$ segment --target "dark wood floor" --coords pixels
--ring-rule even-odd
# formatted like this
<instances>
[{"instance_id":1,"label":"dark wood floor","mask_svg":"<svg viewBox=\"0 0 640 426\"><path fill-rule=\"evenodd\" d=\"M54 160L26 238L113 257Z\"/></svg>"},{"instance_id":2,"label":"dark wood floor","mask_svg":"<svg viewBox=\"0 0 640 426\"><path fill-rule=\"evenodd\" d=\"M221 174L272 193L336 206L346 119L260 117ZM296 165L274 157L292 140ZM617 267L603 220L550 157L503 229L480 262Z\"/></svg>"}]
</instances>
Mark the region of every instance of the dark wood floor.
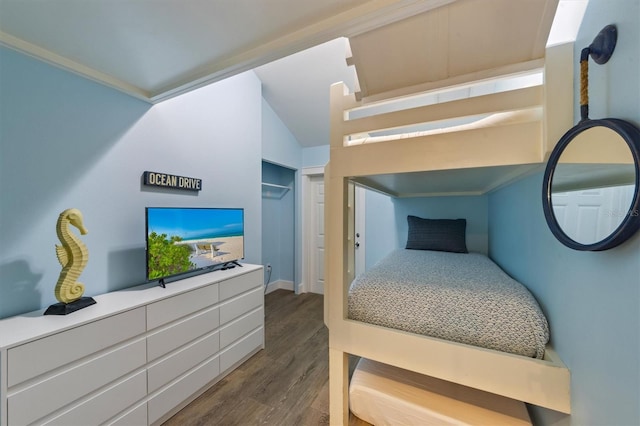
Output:
<instances>
[{"instance_id":1,"label":"dark wood floor","mask_svg":"<svg viewBox=\"0 0 640 426\"><path fill-rule=\"evenodd\" d=\"M328 332L323 322L323 296L309 293L297 295L289 291L278 290L267 295L265 299L265 349L255 355L166 422L165 426L202 425L329 425L328 364ZM351 426L368 425L352 415L350 421Z\"/></svg>"}]
</instances>

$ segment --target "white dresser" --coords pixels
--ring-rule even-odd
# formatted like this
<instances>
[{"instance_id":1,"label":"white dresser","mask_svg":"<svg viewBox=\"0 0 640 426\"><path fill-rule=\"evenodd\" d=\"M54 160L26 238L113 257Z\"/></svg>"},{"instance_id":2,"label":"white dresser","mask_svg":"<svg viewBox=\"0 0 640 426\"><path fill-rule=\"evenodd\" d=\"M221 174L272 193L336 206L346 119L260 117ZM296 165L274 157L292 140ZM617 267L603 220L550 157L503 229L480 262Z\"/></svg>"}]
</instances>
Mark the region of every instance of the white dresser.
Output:
<instances>
[{"instance_id":1,"label":"white dresser","mask_svg":"<svg viewBox=\"0 0 640 426\"><path fill-rule=\"evenodd\" d=\"M43 315L43 310L0 320L0 425L122 425L145 425L163 422L251 356L264 347L264 295L262 266L245 264L233 269L208 273L168 283L165 289L155 285L144 285L94 297L97 304L65 316Z\"/></svg>"}]
</instances>

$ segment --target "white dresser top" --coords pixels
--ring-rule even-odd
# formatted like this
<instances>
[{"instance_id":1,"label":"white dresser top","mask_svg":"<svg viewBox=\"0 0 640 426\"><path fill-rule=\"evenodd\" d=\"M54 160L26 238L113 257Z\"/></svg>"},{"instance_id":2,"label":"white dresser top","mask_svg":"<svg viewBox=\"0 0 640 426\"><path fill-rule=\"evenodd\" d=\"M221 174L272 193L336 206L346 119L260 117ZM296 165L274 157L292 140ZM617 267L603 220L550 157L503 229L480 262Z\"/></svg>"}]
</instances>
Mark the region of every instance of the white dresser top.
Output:
<instances>
[{"instance_id":1,"label":"white dresser top","mask_svg":"<svg viewBox=\"0 0 640 426\"><path fill-rule=\"evenodd\" d=\"M255 271L262 269L262 265L242 264L242 267L237 267L230 269L213 271L166 283L166 289L153 282L92 297L98 303L67 315L43 315L46 308L0 320L0 350L15 346L93 321L155 302L172 296Z\"/></svg>"}]
</instances>

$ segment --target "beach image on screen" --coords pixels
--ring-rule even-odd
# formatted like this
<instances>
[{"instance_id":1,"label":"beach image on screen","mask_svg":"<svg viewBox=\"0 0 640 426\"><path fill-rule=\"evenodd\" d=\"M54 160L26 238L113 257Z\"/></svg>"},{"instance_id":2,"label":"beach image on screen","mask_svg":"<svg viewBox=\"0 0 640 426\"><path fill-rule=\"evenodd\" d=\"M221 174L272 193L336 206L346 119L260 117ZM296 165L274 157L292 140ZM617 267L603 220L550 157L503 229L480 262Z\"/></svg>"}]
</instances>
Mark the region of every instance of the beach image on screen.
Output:
<instances>
[{"instance_id":1,"label":"beach image on screen","mask_svg":"<svg viewBox=\"0 0 640 426\"><path fill-rule=\"evenodd\" d=\"M147 208L147 270L149 280L165 277L242 259L244 255L243 238L244 230L243 209L171 208Z\"/></svg>"}]
</instances>

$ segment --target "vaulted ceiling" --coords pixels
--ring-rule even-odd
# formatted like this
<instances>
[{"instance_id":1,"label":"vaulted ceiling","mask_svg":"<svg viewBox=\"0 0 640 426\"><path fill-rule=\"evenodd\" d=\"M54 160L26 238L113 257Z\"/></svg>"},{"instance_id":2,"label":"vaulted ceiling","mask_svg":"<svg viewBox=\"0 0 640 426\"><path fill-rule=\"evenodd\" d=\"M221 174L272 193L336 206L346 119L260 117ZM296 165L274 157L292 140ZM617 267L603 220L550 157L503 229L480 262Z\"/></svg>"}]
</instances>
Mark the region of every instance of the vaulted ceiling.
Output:
<instances>
[{"instance_id":1,"label":"vaulted ceiling","mask_svg":"<svg viewBox=\"0 0 640 426\"><path fill-rule=\"evenodd\" d=\"M155 103L253 68L264 84L264 95L303 146L313 146L328 143L328 84L345 79L365 100L416 89L427 90L445 85L458 84L473 78L489 78L497 72L519 72L539 65L559 0L234 0L0 0L0 44L38 58L151 103ZM289 118L292 109L306 114L313 123ZM350 46L351 55L348 61L357 70L357 83L344 58Z\"/></svg>"},{"instance_id":2,"label":"vaulted ceiling","mask_svg":"<svg viewBox=\"0 0 640 426\"><path fill-rule=\"evenodd\" d=\"M0 5L0 43L17 49L144 99L155 102L272 61L341 36L351 36L441 5L452 0L334 0L312 1L288 0L62 0L41 1L34 0L1 0Z\"/></svg>"}]
</instances>

